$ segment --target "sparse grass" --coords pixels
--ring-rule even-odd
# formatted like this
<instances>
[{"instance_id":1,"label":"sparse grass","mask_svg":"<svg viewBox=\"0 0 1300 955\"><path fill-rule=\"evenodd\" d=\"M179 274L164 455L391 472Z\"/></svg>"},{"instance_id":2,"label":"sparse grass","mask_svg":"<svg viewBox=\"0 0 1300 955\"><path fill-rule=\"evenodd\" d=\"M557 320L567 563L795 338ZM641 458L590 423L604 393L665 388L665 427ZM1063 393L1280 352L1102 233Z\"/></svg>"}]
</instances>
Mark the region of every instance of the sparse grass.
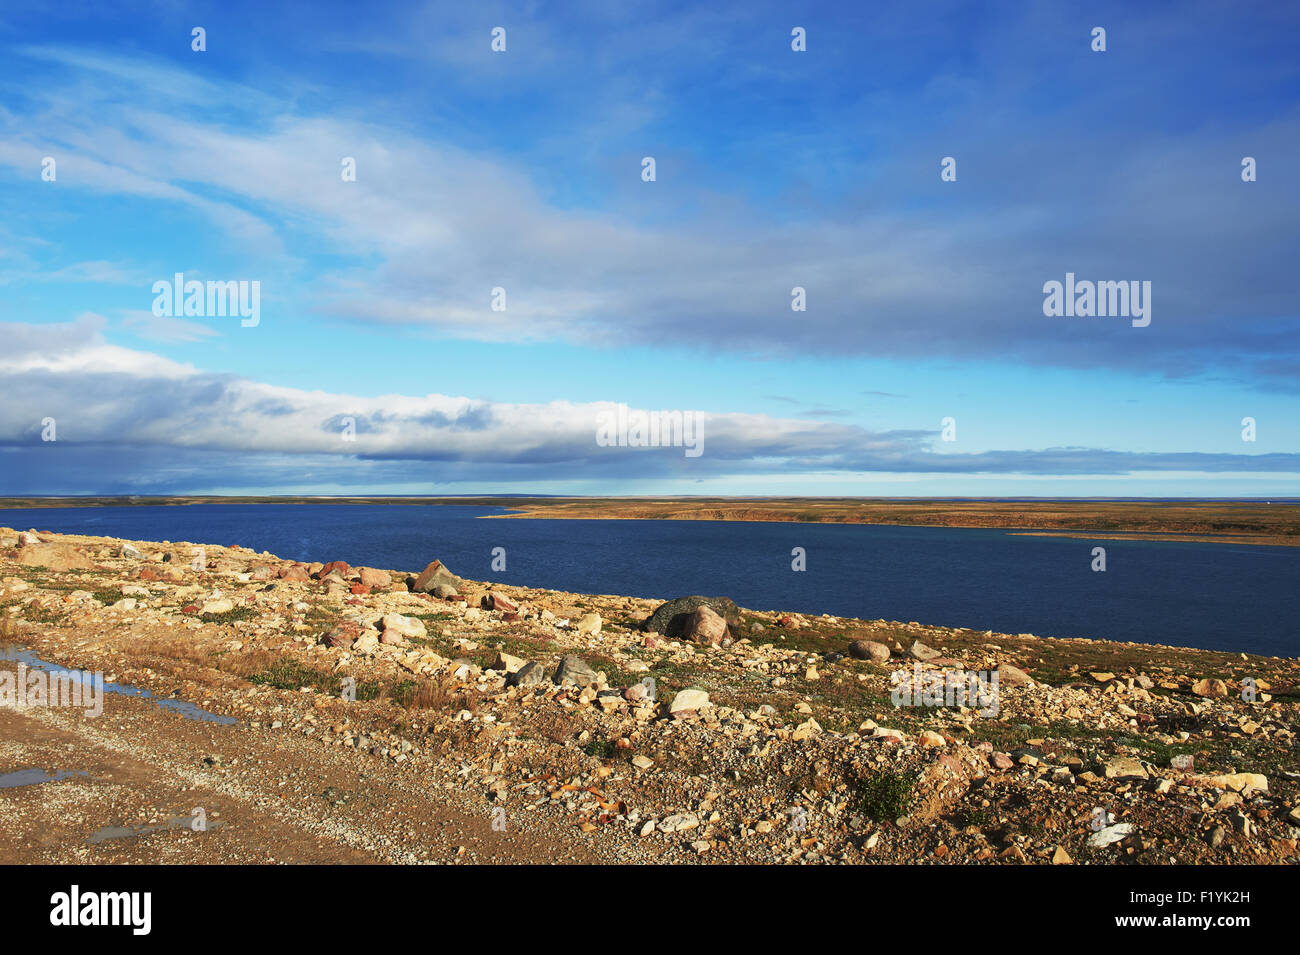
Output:
<instances>
[{"instance_id":1,"label":"sparse grass","mask_svg":"<svg viewBox=\"0 0 1300 955\"><path fill-rule=\"evenodd\" d=\"M379 699L388 699L407 710L459 711L467 710L473 713L478 711L477 695L457 686L453 681L445 679L433 680L420 680L406 679L390 685L382 685Z\"/></svg>"},{"instance_id":2,"label":"sparse grass","mask_svg":"<svg viewBox=\"0 0 1300 955\"><path fill-rule=\"evenodd\" d=\"M678 692L696 685L700 682L701 668L697 666L679 664L665 659L653 665L648 674L637 674L637 682L648 675L655 680L657 701L669 701ZM710 695L715 703L721 702L732 706L731 701L724 699L720 696L715 699L715 691L710 687Z\"/></svg>"},{"instance_id":3,"label":"sparse grass","mask_svg":"<svg viewBox=\"0 0 1300 955\"><path fill-rule=\"evenodd\" d=\"M896 641L906 647L915 639L900 628L888 625L877 625L843 622L832 624L817 618L809 618L810 625L802 628L788 629L766 623L764 632L754 634L750 632L748 623L742 614L742 632L756 645L771 643L776 647L819 655L832 651L847 653L849 642L861 639L872 640L890 645Z\"/></svg>"},{"instance_id":4,"label":"sparse grass","mask_svg":"<svg viewBox=\"0 0 1300 955\"><path fill-rule=\"evenodd\" d=\"M628 630L634 631L638 630L641 623L648 614L635 611L608 608L602 612L602 619L605 629L611 629L618 627Z\"/></svg>"},{"instance_id":5,"label":"sparse grass","mask_svg":"<svg viewBox=\"0 0 1300 955\"><path fill-rule=\"evenodd\" d=\"M179 637L168 631L160 631L138 637L132 643L133 656L139 664L161 673L167 673L211 684L220 673L220 654L186 637Z\"/></svg>"},{"instance_id":6,"label":"sparse grass","mask_svg":"<svg viewBox=\"0 0 1300 955\"><path fill-rule=\"evenodd\" d=\"M973 808L963 808L958 815L962 827L973 827L983 830L988 829L997 819L991 808L975 807Z\"/></svg>"},{"instance_id":7,"label":"sparse grass","mask_svg":"<svg viewBox=\"0 0 1300 955\"><path fill-rule=\"evenodd\" d=\"M341 678L307 666L297 661L285 659L279 659L260 671L250 674L247 678L250 683L287 690L297 690L305 685L333 695L341 692L342 685Z\"/></svg>"},{"instance_id":8,"label":"sparse grass","mask_svg":"<svg viewBox=\"0 0 1300 955\"><path fill-rule=\"evenodd\" d=\"M202 622L208 624L225 624L239 622L245 622L257 619L259 614L255 608L247 607L238 607L222 613L202 613L197 618Z\"/></svg>"},{"instance_id":9,"label":"sparse grass","mask_svg":"<svg viewBox=\"0 0 1300 955\"><path fill-rule=\"evenodd\" d=\"M430 630L425 638L407 637L407 641L410 645L429 649L449 659L464 660L485 669L496 658L496 651L485 647L472 650L465 649L453 638L435 630Z\"/></svg>"},{"instance_id":10,"label":"sparse grass","mask_svg":"<svg viewBox=\"0 0 1300 955\"><path fill-rule=\"evenodd\" d=\"M247 675L246 680L256 685L296 691L305 686L332 696L340 696L343 686L343 678L336 674L327 673L291 659L275 659L268 666ZM367 701L379 698L382 686L376 681L357 681L356 688L356 701Z\"/></svg>"},{"instance_id":11,"label":"sparse grass","mask_svg":"<svg viewBox=\"0 0 1300 955\"><path fill-rule=\"evenodd\" d=\"M29 606L21 614L24 620L30 623L52 625L61 625L66 622L67 616L65 611L36 606Z\"/></svg>"},{"instance_id":12,"label":"sparse grass","mask_svg":"<svg viewBox=\"0 0 1300 955\"><path fill-rule=\"evenodd\" d=\"M304 616L304 624L313 628L327 631L333 628L340 620L341 616L337 609L322 603L314 603Z\"/></svg>"},{"instance_id":13,"label":"sparse grass","mask_svg":"<svg viewBox=\"0 0 1300 955\"><path fill-rule=\"evenodd\" d=\"M1115 744L1127 746L1140 752L1147 761L1162 766L1168 766L1175 755L1194 754L1200 744L1192 741L1176 744L1167 744L1158 740L1138 736L1117 734L1114 738Z\"/></svg>"},{"instance_id":14,"label":"sparse grass","mask_svg":"<svg viewBox=\"0 0 1300 955\"><path fill-rule=\"evenodd\" d=\"M588 651L579 655L595 670L605 672L609 687L615 687L628 686L639 682L647 674L637 673L624 669L622 665L611 657L601 654Z\"/></svg>"}]
</instances>

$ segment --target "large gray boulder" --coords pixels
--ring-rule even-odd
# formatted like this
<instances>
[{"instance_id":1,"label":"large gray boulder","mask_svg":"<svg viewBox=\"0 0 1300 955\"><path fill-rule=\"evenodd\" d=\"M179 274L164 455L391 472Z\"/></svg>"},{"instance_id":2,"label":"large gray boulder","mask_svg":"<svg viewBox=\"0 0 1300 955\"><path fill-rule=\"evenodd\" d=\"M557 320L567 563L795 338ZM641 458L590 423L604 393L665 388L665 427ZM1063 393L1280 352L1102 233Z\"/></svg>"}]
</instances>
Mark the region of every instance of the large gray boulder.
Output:
<instances>
[{"instance_id":1,"label":"large gray boulder","mask_svg":"<svg viewBox=\"0 0 1300 955\"><path fill-rule=\"evenodd\" d=\"M515 686L526 687L541 683L545 678L545 670L540 663L530 661L524 664L520 668L509 674L506 681L508 686Z\"/></svg>"},{"instance_id":2,"label":"large gray boulder","mask_svg":"<svg viewBox=\"0 0 1300 955\"><path fill-rule=\"evenodd\" d=\"M583 686L594 685L598 679L596 671L576 655L566 655L559 663L552 680L557 684L563 684L565 680L569 680L578 685Z\"/></svg>"},{"instance_id":3,"label":"large gray boulder","mask_svg":"<svg viewBox=\"0 0 1300 955\"><path fill-rule=\"evenodd\" d=\"M694 595L673 599L662 604L640 625L643 631L660 633L671 638L679 638L688 629L691 616L698 607L706 606L726 620L732 628L739 624L739 609L732 599L724 597L710 597Z\"/></svg>"}]
</instances>

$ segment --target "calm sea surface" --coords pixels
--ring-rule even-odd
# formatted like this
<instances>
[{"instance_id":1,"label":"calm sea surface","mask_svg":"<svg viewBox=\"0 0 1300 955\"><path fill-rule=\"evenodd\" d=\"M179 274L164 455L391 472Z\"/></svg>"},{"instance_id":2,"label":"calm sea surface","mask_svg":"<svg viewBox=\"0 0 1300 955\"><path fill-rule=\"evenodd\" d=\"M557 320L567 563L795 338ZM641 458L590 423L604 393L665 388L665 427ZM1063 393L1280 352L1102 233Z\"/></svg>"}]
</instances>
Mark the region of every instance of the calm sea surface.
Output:
<instances>
[{"instance_id":1,"label":"calm sea surface","mask_svg":"<svg viewBox=\"0 0 1300 955\"><path fill-rule=\"evenodd\" d=\"M142 539L239 545L302 561L343 559L351 564L416 572L435 557L464 577L577 592L661 598L697 593L730 596L743 607L908 621L1049 636L1078 636L1292 656L1300 653L1300 548L1140 541L1106 541L1107 572L1091 572L1093 540L1017 536L1004 530L817 524L673 521L481 519L504 509L463 506L280 504L271 503L0 510L0 526ZM499 546L506 550L506 571L492 571L492 551ZM806 572L790 569L795 546L806 549Z\"/></svg>"}]
</instances>

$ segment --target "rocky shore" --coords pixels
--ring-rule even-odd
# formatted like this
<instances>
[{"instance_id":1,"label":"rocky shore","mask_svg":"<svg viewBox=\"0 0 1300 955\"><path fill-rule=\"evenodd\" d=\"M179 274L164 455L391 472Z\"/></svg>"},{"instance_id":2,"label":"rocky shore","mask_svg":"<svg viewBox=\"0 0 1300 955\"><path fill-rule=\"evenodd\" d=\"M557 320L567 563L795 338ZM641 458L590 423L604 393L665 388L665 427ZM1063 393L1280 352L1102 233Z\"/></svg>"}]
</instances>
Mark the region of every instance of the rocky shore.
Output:
<instances>
[{"instance_id":1,"label":"rocky shore","mask_svg":"<svg viewBox=\"0 0 1300 955\"><path fill-rule=\"evenodd\" d=\"M437 561L403 570L297 563L232 545L134 541L0 529L0 642L153 695L110 695L100 717L60 707L0 708L0 775L43 769L48 780L0 787L0 855L17 862L572 862L1105 864L1296 863L1300 820L1300 661L1170 646L1073 640L739 608L724 597L664 601L564 593L465 580ZM195 720L155 704L181 699L234 723ZM962 686L979 686L983 697L952 697ZM198 807L209 823L201 830L187 823Z\"/></svg>"}]
</instances>

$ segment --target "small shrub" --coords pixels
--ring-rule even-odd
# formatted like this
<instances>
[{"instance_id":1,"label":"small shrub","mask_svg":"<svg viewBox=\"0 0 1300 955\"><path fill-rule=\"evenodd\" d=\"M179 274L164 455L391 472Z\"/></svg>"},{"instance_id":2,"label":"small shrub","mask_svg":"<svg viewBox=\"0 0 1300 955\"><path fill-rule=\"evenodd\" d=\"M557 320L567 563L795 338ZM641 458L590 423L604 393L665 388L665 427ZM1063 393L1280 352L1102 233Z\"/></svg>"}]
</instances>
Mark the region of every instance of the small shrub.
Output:
<instances>
[{"instance_id":1,"label":"small shrub","mask_svg":"<svg viewBox=\"0 0 1300 955\"><path fill-rule=\"evenodd\" d=\"M583 752L588 755L602 759L612 759L616 752L616 747L614 742L610 740L592 740L583 747Z\"/></svg>"},{"instance_id":2,"label":"small shrub","mask_svg":"<svg viewBox=\"0 0 1300 955\"><path fill-rule=\"evenodd\" d=\"M858 785L858 811L876 821L892 820L905 815L912 802L916 777L909 774L887 771L863 779Z\"/></svg>"}]
</instances>

